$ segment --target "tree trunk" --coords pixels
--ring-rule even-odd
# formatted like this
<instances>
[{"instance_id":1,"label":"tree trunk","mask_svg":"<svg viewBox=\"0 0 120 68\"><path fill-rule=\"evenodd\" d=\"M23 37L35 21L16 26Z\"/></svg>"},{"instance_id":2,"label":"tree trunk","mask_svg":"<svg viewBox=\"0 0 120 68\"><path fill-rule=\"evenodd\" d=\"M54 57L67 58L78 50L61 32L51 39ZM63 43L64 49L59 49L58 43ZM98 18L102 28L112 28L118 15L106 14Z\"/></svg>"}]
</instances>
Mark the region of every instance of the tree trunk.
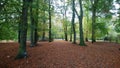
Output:
<instances>
[{"instance_id":1,"label":"tree trunk","mask_svg":"<svg viewBox=\"0 0 120 68\"><path fill-rule=\"evenodd\" d=\"M83 33L82 20L82 15L79 20L79 27L80 39L80 44L81 46L85 46L84 38Z\"/></svg>"},{"instance_id":2,"label":"tree trunk","mask_svg":"<svg viewBox=\"0 0 120 68\"><path fill-rule=\"evenodd\" d=\"M52 42L52 37L51 34L52 36L51 31L51 5L50 0L49 1L49 42Z\"/></svg>"},{"instance_id":3,"label":"tree trunk","mask_svg":"<svg viewBox=\"0 0 120 68\"><path fill-rule=\"evenodd\" d=\"M21 23L19 21L18 28L18 43L20 43L20 35L21 31L20 26L21 28Z\"/></svg>"},{"instance_id":4,"label":"tree trunk","mask_svg":"<svg viewBox=\"0 0 120 68\"><path fill-rule=\"evenodd\" d=\"M36 12L36 16L37 16L35 20L35 26L34 39L34 44L37 45L38 37L38 28L37 30L38 26L38 22L39 10L39 0L37 0L36 5L37 7Z\"/></svg>"},{"instance_id":5,"label":"tree trunk","mask_svg":"<svg viewBox=\"0 0 120 68\"><path fill-rule=\"evenodd\" d=\"M71 22L71 26L70 37L70 42L72 42L72 33L73 31L72 24Z\"/></svg>"},{"instance_id":6,"label":"tree trunk","mask_svg":"<svg viewBox=\"0 0 120 68\"><path fill-rule=\"evenodd\" d=\"M86 31L86 36L85 41L88 42L88 31Z\"/></svg>"},{"instance_id":7,"label":"tree trunk","mask_svg":"<svg viewBox=\"0 0 120 68\"><path fill-rule=\"evenodd\" d=\"M43 29L42 40L45 41L45 24L46 22L44 18L43 23ZM45 17L45 14L44 15Z\"/></svg>"},{"instance_id":8,"label":"tree trunk","mask_svg":"<svg viewBox=\"0 0 120 68\"><path fill-rule=\"evenodd\" d=\"M94 26L95 28L96 18L96 8L98 1L99 0L95 0L93 4L92 5L92 43L96 42L95 33L95 29Z\"/></svg>"},{"instance_id":9,"label":"tree trunk","mask_svg":"<svg viewBox=\"0 0 120 68\"><path fill-rule=\"evenodd\" d=\"M83 28L82 24L83 16L83 11L82 6L82 2L83 1L79 0L80 4L80 11L81 15L79 17L79 25L80 37L80 44L81 46L85 46L86 45L84 41Z\"/></svg>"},{"instance_id":10,"label":"tree trunk","mask_svg":"<svg viewBox=\"0 0 120 68\"><path fill-rule=\"evenodd\" d=\"M73 42L75 45L76 41L76 35L75 26L75 22L74 24L75 20L75 8L74 10L75 5L75 1L73 0L72 0L73 4L72 5L72 13L73 11L72 16L72 25L74 37Z\"/></svg>"},{"instance_id":11,"label":"tree trunk","mask_svg":"<svg viewBox=\"0 0 120 68\"><path fill-rule=\"evenodd\" d=\"M35 23L35 20L33 15L34 11L33 13L32 1L30 3L30 12L31 24L31 46L30 44L31 47L35 46L34 41L35 40L34 37Z\"/></svg>"},{"instance_id":12,"label":"tree trunk","mask_svg":"<svg viewBox=\"0 0 120 68\"><path fill-rule=\"evenodd\" d=\"M95 37L95 28L94 30L95 24L94 26L95 22L95 17L96 19L95 14L95 10L93 10L92 14L93 12L92 19L92 43L96 42Z\"/></svg>"},{"instance_id":13,"label":"tree trunk","mask_svg":"<svg viewBox=\"0 0 120 68\"><path fill-rule=\"evenodd\" d=\"M23 58L27 56L26 48L26 44L27 30L27 24L28 26L27 22L28 10L28 0L23 0L22 14L21 19L21 24L20 28L21 32L20 33L20 44L19 48L18 53L15 59L18 59Z\"/></svg>"},{"instance_id":14,"label":"tree trunk","mask_svg":"<svg viewBox=\"0 0 120 68\"><path fill-rule=\"evenodd\" d=\"M65 41L68 41L67 34L67 26L65 25L64 31L65 37Z\"/></svg>"},{"instance_id":15,"label":"tree trunk","mask_svg":"<svg viewBox=\"0 0 120 68\"><path fill-rule=\"evenodd\" d=\"M67 23L65 19L66 18L63 18L63 23L64 33L65 41L68 41L67 32ZM63 16L64 17L64 13Z\"/></svg>"}]
</instances>

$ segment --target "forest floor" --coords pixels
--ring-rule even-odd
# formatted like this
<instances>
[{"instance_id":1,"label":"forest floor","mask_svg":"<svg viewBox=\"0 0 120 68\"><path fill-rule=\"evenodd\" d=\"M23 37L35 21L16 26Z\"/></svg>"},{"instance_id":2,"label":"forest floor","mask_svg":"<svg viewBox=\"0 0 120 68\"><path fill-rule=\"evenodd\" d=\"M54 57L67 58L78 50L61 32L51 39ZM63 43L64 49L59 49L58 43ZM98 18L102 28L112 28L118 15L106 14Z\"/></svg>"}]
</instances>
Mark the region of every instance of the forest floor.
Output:
<instances>
[{"instance_id":1,"label":"forest floor","mask_svg":"<svg viewBox=\"0 0 120 68\"><path fill-rule=\"evenodd\" d=\"M30 45L28 42L27 46L28 58L21 59L17 60L14 60L15 57L17 53L19 45L17 45L19 44L14 42L4 43L0 43L0 68L120 68L120 52L119 47L120 49L120 44L105 42L97 42L93 44L92 44L89 42L85 43L89 46L80 46L77 44L73 44L70 42L63 41L61 40L56 40L58 41L48 42L38 42L38 46L31 48L28 46Z\"/></svg>"}]
</instances>

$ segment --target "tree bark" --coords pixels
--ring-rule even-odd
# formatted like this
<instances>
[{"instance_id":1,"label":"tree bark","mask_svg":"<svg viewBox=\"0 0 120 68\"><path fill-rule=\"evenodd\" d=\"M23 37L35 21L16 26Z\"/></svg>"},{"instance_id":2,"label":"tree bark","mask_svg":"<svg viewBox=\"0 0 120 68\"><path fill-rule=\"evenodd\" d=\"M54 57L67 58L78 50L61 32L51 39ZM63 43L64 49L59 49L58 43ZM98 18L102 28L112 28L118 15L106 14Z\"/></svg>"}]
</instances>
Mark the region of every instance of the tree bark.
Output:
<instances>
[{"instance_id":1,"label":"tree bark","mask_svg":"<svg viewBox=\"0 0 120 68\"><path fill-rule=\"evenodd\" d=\"M43 27L44 25L43 29L42 40L45 41L45 24L46 22L44 18L43 23ZM45 17L45 14L44 15Z\"/></svg>"},{"instance_id":2,"label":"tree bark","mask_svg":"<svg viewBox=\"0 0 120 68\"><path fill-rule=\"evenodd\" d=\"M19 21L18 28L18 43L20 43L20 35L21 31L20 26L21 28L21 23Z\"/></svg>"},{"instance_id":3,"label":"tree bark","mask_svg":"<svg viewBox=\"0 0 120 68\"><path fill-rule=\"evenodd\" d=\"M72 24L71 22L71 26L70 37L70 42L72 42L72 35L73 31Z\"/></svg>"},{"instance_id":4,"label":"tree bark","mask_svg":"<svg viewBox=\"0 0 120 68\"><path fill-rule=\"evenodd\" d=\"M73 0L72 1L72 25L74 37L73 42L75 45L76 41L76 36L75 23L75 8L74 10L75 5L75 1Z\"/></svg>"},{"instance_id":5,"label":"tree bark","mask_svg":"<svg viewBox=\"0 0 120 68\"><path fill-rule=\"evenodd\" d=\"M35 40L34 37L35 25L35 20L33 15L34 11L33 13L32 1L30 3L30 12L31 24L31 46L30 44L31 47L35 46L34 41Z\"/></svg>"},{"instance_id":6,"label":"tree bark","mask_svg":"<svg viewBox=\"0 0 120 68\"><path fill-rule=\"evenodd\" d=\"M21 24L20 31L21 29L20 36L20 44L19 48L18 53L15 59L19 59L22 58L27 57L26 47L26 43L27 31L27 24L28 26L27 22L28 10L28 0L23 0L22 14L21 19Z\"/></svg>"},{"instance_id":7,"label":"tree bark","mask_svg":"<svg viewBox=\"0 0 120 68\"><path fill-rule=\"evenodd\" d=\"M52 38L51 29L51 5L50 0L49 1L49 42L52 42Z\"/></svg>"},{"instance_id":8,"label":"tree bark","mask_svg":"<svg viewBox=\"0 0 120 68\"><path fill-rule=\"evenodd\" d=\"M34 39L34 44L37 45L38 37L38 28L37 30L38 26L38 21L39 9L39 0L37 0L36 6L37 6L36 12L36 16L37 16L35 20L35 26Z\"/></svg>"},{"instance_id":9,"label":"tree bark","mask_svg":"<svg viewBox=\"0 0 120 68\"><path fill-rule=\"evenodd\" d=\"M95 28L96 18L96 14L97 4L99 0L94 0L94 3L92 3L92 43L96 42L95 33Z\"/></svg>"},{"instance_id":10,"label":"tree bark","mask_svg":"<svg viewBox=\"0 0 120 68\"><path fill-rule=\"evenodd\" d=\"M65 41L68 41L67 34L67 26L65 25L64 31L65 37ZM64 21L64 23L65 23L65 22Z\"/></svg>"},{"instance_id":11,"label":"tree bark","mask_svg":"<svg viewBox=\"0 0 120 68\"><path fill-rule=\"evenodd\" d=\"M84 41L83 28L82 24L83 16L83 11L82 6L82 2L83 1L79 0L80 6L80 13L81 13L79 17L79 25L80 37L80 44L81 46L85 46L86 45Z\"/></svg>"}]
</instances>

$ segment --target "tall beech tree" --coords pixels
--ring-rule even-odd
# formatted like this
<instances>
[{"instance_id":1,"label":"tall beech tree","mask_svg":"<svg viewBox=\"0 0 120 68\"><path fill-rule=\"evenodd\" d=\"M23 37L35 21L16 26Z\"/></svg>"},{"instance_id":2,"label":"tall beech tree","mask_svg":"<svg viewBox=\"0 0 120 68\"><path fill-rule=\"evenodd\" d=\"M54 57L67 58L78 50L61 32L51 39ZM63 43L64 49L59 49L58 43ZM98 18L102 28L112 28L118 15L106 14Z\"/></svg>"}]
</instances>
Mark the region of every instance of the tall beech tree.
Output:
<instances>
[{"instance_id":1,"label":"tall beech tree","mask_svg":"<svg viewBox=\"0 0 120 68\"><path fill-rule=\"evenodd\" d=\"M93 0L92 2L91 0L92 8L92 43L96 42L95 35L95 28L94 30L96 19L96 15L97 5L99 0Z\"/></svg>"},{"instance_id":2,"label":"tall beech tree","mask_svg":"<svg viewBox=\"0 0 120 68\"><path fill-rule=\"evenodd\" d=\"M79 29L80 41L80 45L82 46L86 46L85 42L84 41L83 28L83 23L82 25L83 19L83 11L82 4L82 0L79 0L80 13L80 16L78 13L76 9L74 8L78 18L79 22Z\"/></svg>"},{"instance_id":3,"label":"tall beech tree","mask_svg":"<svg viewBox=\"0 0 120 68\"><path fill-rule=\"evenodd\" d=\"M30 13L31 25L31 34L30 32L31 36L31 45L29 46L33 47L35 45L34 42L35 38L34 40L34 34L35 30L34 32L35 26L35 17L32 15L34 15L33 4L33 0L31 0L30 5Z\"/></svg>"},{"instance_id":4,"label":"tall beech tree","mask_svg":"<svg viewBox=\"0 0 120 68\"><path fill-rule=\"evenodd\" d=\"M35 41L34 39L34 43L36 46L38 39L38 23L39 11L39 0L36 1L36 6L37 6L35 10L35 16L36 14L35 21L35 28L34 37Z\"/></svg>"},{"instance_id":5,"label":"tall beech tree","mask_svg":"<svg viewBox=\"0 0 120 68\"><path fill-rule=\"evenodd\" d=\"M49 12L48 10L49 14L49 42L52 42L52 34L51 27L52 29L51 20L51 0L49 0Z\"/></svg>"},{"instance_id":6,"label":"tall beech tree","mask_svg":"<svg viewBox=\"0 0 120 68\"><path fill-rule=\"evenodd\" d=\"M75 23L75 11L74 6L75 8L75 0L72 0L72 22L71 20L72 24L72 29L70 30L73 30L74 37L73 35L74 39L73 37L73 42L75 45L76 41L76 36Z\"/></svg>"},{"instance_id":7,"label":"tall beech tree","mask_svg":"<svg viewBox=\"0 0 120 68\"><path fill-rule=\"evenodd\" d=\"M39 3L38 5L39 1L40 0L38 0L34 3L36 3L35 7L36 5L36 8L33 8L33 0L31 0L30 3L30 11L31 25L31 45L30 46L32 47L36 45L37 43L38 34L37 33L37 27L38 23L37 25L38 21L38 17L39 13L38 14Z\"/></svg>"},{"instance_id":8,"label":"tall beech tree","mask_svg":"<svg viewBox=\"0 0 120 68\"><path fill-rule=\"evenodd\" d=\"M23 0L22 13L21 20L20 24L21 23L20 27L21 25L20 30L21 30L20 35L20 43L18 53L15 59L18 59L23 58L27 56L26 45L27 29L27 27L28 23L27 25L28 18L27 20L28 13L29 3L28 5L29 1L30 0Z\"/></svg>"},{"instance_id":9,"label":"tall beech tree","mask_svg":"<svg viewBox=\"0 0 120 68\"><path fill-rule=\"evenodd\" d=\"M62 1L64 2L62 16L63 14L63 23L64 33L65 41L68 41L68 36L67 29L68 31L67 27L68 29L67 24L67 19L66 15L67 11L67 5L65 1L66 0Z\"/></svg>"},{"instance_id":10,"label":"tall beech tree","mask_svg":"<svg viewBox=\"0 0 120 68\"><path fill-rule=\"evenodd\" d=\"M42 39L43 41L47 39L45 39L46 31L46 20L48 20L47 17L49 15L46 15L46 12L48 9L47 1L45 0L43 0L43 4L41 4L42 6L42 13L41 11L42 15L43 26L42 31Z\"/></svg>"}]
</instances>

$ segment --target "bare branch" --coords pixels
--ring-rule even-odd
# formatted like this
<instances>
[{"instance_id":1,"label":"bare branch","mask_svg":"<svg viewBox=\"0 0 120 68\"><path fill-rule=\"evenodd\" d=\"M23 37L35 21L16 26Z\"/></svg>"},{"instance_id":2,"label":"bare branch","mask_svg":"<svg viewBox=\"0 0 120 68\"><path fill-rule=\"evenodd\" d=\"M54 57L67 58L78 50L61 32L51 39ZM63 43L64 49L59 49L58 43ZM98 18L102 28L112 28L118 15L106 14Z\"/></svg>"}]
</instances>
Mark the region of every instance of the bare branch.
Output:
<instances>
[{"instance_id":1,"label":"bare branch","mask_svg":"<svg viewBox=\"0 0 120 68\"><path fill-rule=\"evenodd\" d=\"M77 13L77 15L79 19L79 15L75 7L74 8L76 15Z\"/></svg>"}]
</instances>

